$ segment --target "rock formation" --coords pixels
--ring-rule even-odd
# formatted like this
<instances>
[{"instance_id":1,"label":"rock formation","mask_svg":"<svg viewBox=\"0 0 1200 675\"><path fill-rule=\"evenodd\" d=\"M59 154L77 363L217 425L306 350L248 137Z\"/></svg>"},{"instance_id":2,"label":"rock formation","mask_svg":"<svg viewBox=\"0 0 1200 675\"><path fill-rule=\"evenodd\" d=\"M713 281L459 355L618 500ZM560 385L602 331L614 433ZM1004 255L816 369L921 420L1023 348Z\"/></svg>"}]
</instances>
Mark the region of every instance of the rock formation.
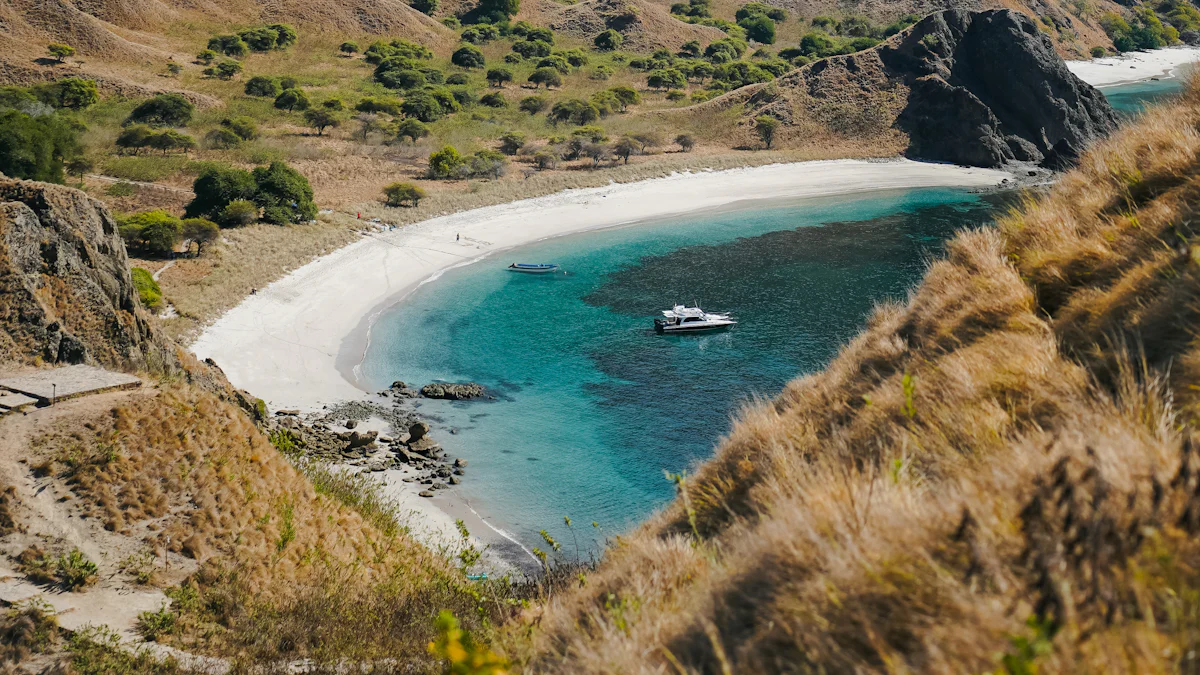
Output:
<instances>
[{"instance_id":1,"label":"rock formation","mask_svg":"<svg viewBox=\"0 0 1200 675\"><path fill-rule=\"evenodd\" d=\"M126 252L115 222L105 207L81 191L54 185L0 178L0 362L28 362L39 358L46 362L93 362L118 369L160 371L178 364L173 344L157 336L140 304L130 274Z\"/></svg>"},{"instance_id":2,"label":"rock formation","mask_svg":"<svg viewBox=\"0 0 1200 675\"><path fill-rule=\"evenodd\" d=\"M432 399L465 400L477 398L483 395L483 387L475 383L454 384L438 383L431 383L421 388L420 393L423 397Z\"/></svg>"},{"instance_id":3,"label":"rock formation","mask_svg":"<svg viewBox=\"0 0 1200 675\"><path fill-rule=\"evenodd\" d=\"M950 10L928 16L897 41L879 47L879 57L890 71L903 78L910 88L908 103L896 122L910 137L909 153L914 157L980 166L997 166L1013 161L1030 162L1057 169L1073 163L1088 143L1113 131L1117 123L1115 114L1101 93L1072 74L1055 51L1052 42L1027 16L1008 10L973 12Z\"/></svg>"},{"instance_id":4,"label":"rock formation","mask_svg":"<svg viewBox=\"0 0 1200 675\"><path fill-rule=\"evenodd\" d=\"M969 11L947 10L929 16L883 44L863 52L824 59L794 71L770 83L743 88L704 105L713 109L744 105L747 126L759 115L771 115L787 125L779 134L809 137L830 135L881 149L894 148L913 158L988 167L1024 162L1057 169L1072 163L1090 142L1116 129L1116 115L1101 93L1069 72L1050 41L1027 16L1008 10Z\"/></svg>"}]
</instances>

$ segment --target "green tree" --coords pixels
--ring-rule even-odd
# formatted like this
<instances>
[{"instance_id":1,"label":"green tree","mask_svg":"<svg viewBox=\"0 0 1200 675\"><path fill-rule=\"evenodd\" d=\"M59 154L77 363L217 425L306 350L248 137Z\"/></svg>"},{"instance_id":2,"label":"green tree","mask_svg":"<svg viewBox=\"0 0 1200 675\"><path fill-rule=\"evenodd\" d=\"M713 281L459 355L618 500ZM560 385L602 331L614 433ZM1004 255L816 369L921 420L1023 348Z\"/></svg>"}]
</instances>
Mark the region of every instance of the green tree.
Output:
<instances>
[{"instance_id":1,"label":"green tree","mask_svg":"<svg viewBox=\"0 0 1200 675\"><path fill-rule=\"evenodd\" d=\"M682 45L680 49L681 54L692 58L696 58L700 56L702 47L698 40L690 40Z\"/></svg>"},{"instance_id":2,"label":"green tree","mask_svg":"<svg viewBox=\"0 0 1200 675\"><path fill-rule=\"evenodd\" d=\"M202 255L205 247L218 239L220 235L218 225L210 220L199 218L191 218L182 220L181 227L182 238L196 245L196 256Z\"/></svg>"},{"instance_id":3,"label":"green tree","mask_svg":"<svg viewBox=\"0 0 1200 675\"><path fill-rule=\"evenodd\" d=\"M673 88L679 88L687 86L687 81L683 74L677 69L670 68L655 70L648 75L647 82L648 86L654 89L659 89L663 90Z\"/></svg>"},{"instance_id":4,"label":"green tree","mask_svg":"<svg viewBox=\"0 0 1200 675\"><path fill-rule=\"evenodd\" d=\"M283 90L275 100L274 105L276 108L290 111L299 110L306 110L310 105L310 101L303 90L295 88L290 88Z\"/></svg>"},{"instance_id":5,"label":"green tree","mask_svg":"<svg viewBox=\"0 0 1200 675\"><path fill-rule=\"evenodd\" d=\"M222 212L233 201L253 199L257 188L254 177L246 170L225 166L208 166L195 180L193 184L194 199L185 207L185 218L203 217L223 223Z\"/></svg>"},{"instance_id":6,"label":"green tree","mask_svg":"<svg viewBox=\"0 0 1200 675\"><path fill-rule=\"evenodd\" d=\"M278 32L266 27L259 27L241 31L238 35L245 43L250 50L260 52L266 52L275 48L279 36Z\"/></svg>"},{"instance_id":7,"label":"green tree","mask_svg":"<svg viewBox=\"0 0 1200 675\"><path fill-rule=\"evenodd\" d=\"M623 35L614 29L607 29L596 36L593 41L596 48L605 51L614 51L620 48L623 43L624 39Z\"/></svg>"},{"instance_id":8,"label":"green tree","mask_svg":"<svg viewBox=\"0 0 1200 675\"><path fill-rule=\"evenodd\" d=\"M136 106L123 124L145 124L153 126L173 126L178 127L185 126L191 121L195 108L193 104L181 95L172 93L158 95Z\"/></svg>"},{"instance_id":9,"label":"green tree","mask_svg":"<svg viewBox=\"0 0 1200 675\"><path fill-rule=\"evenodd\" d=\"M205 49L198 53L196 57L196 60L205 65L211 64L219 55L216 51L209 49Z\"/></svg>"},{"instance_id":10,"label":"green tree","mask_svg":"<svg viewBox=\"0 0 1200 675\"><path fill-rule=\"evenodd\" d=\"M56 108L65 108L75 110L82 110L98 102L99 94L96 83L91 79L65 78L58 81L39 88L39 98Z\"/></svg>"},{"instance_id":11,"label":"green tree","mask_svg":"<svg viewBox=\"0 0 1200 675\"><path fill-rule=\"evenodd\" d=\"M500 136L500 151L507 155L515 155L526 143L526 137L523 133L515 131L509 131Z\"/></svg>"},{"instance_id":12,"label":"green tree","mask_svg":"<svg viewBox=\"0 0 1200 675\"><path fill-rule=\"evenodd\" d=\"M242 72L243 68L242 64L238 61L230 59L225 59L212 68L212 74L219 79L224 80L229 80Z\"/></svg>"},{"instance_id":13,"label":"green tree","mask_svg":"<svg viewBox=\"0 0 1200 675\"><path fill-rule=\"evenodd\" d=\"M254 76L247 80L244 89L245 94L258 97L276 97L282 92L282 88L277 80L271 77L258 75Z\"/></svg>"},{"instance_id":14,"label":"green tree","mask_svg":"<svg viewBox=\"0 0 1200 675\"><path fill-rule=\"evenodd\" d=\"M385 201L387 205L397 207L410 205L414 207L418 206L421 199L425 197L425 193L423 189L411 183L404 183L399 182L391 184L384 188Z\"/></svg>"},{"instance_id":15,"label":"green tree","mask_svg":"<svg viewBox=\"0 0 1200 675\"><path fill-rule=\"evenodd\" d=\"M340 119L330 110L323 108L311 108L305 111L304 116L306 124L318 131L318 136L323 135L324 129L340 126Z\"/></svg>"},{"instance_id":16,"label":"green tree","mask_svg":"<svg viewBox=\"0 0 1200 675\"><path fill-rule=\"evenodd\" d=\"M300 173L283 162L272 162L268 167L257 167L252 174L257 189L252 200L263 208L263 220L275 224L297 223L312 220L316 217L317 211L309 181Z\"/></svg>"},{"instance_id":17,"label":"green tree","mask_svg":"<svg viewBox=\"0 0 1200 675\"><path fill-rule=\"evenodd\" d=\"M468 44L462 46L452 54L451 61L454 64L467 69L480 68L485 67L485 59L483 53L475 46Z\"/></svg>"},{"instance_id":18,"label":"green tree","mask_svg":"<svg viewBox=\"0 0 1200 675\"><path fill-rule=\"evenodd\" d=\"M47 46L48 53L60 64L64 62L68 58L74 55L76 51L72 46L66 44L56 43L52 43Z\"/></svg>"},{"instance_id":19,"label":"green tree","mask_svg":"<svg viewBox=\"0 0 1200 675\"><path fill-rule=\"evenodd\" d=\"M480 17L490 19L489 23L497 23L508 20L519 11L519 0L480 0L476 10Z\"/></svg>"},{"instance_id":20,"label":"green tree","mask_svg":"<svg viewBox=\"0 0 1200 675\"><path fill-rule=\"evenodd\" d=\"M535 84L535 88L543 84L548 88L562 86L562 79L558 71L553 68L543 67L537 69L528 77L528 81Z\"/></svg>"},{"instance_id":21,"label":"green tree","mask_svg":"<svg viewBox=\"0 0 1200 675\"><path fill-rule=\"evenodd\" d=\"M755 131L764 144L766 149L770 149L776 136L780 124L779 120L763 114L755 119Z\"/></svg>"},{"instance_id":22,"label":"green tree","mask_svg":"<svg viewBox=\"0 0 1200 675\"><path fill-rule=\"evenodd\" d=\"M735 14L735 20L740 21L747 18L758 15L765 16L775 21L782 22L787 20L787 11L758 2L751 2L739 8Z\"/></svg>"},{"instance_id":23,"label":"green tree","mask_svg":"<svg viewBox=\"0 0 1200 675\"><path fill-rule=\"evenodd\" d=\"M276 32L278 36L275 45L275 49L285 49L295 44L298 39L298 34L293 27L287 24L271 24L266 27Z\"/></svg>"},{"instance_id":24,"label":"green tree","mask_svg":"<svg viewBox=\"0 0 1200 675\"><path fill-rule=\"evenodd\" d=\"M174 151L187 152L195 148L195 139L189 135L179 132L173 129L166 129L154 133L146 139L148 147L159 150L166 154Z\"/></svg>"},{"instance_id":25,"label":"green tree","mask_svg":"<svg viewBox=\"0 0 1200 675\"><path fill-rule=\"evenodd\" d=\"M439 8L439 4L438 0L411 0L410 5L418 11L431 16L437 12Z\"/></svg>"},{"instance_id":26,"label":"green tree","mask_svg":"<svg viewBox=\"0 0 1200 675\"><path fill-rule=\"evenodd\" d=\"M77 155L65 163L65 169L67 174L77 176L80 182L81 187L83 184L83 179L84 175L94 170L95 166L94 162L90 159L83 155Z\"/></svg>"},{"instance_id":27,"label":"green tree","mask_svg":"<svg viewBox=\"0 0 1200 675\"><path fill-rule=\"evenodd\" d=\"M528 39L523 41L519 41L513 44L512 51L524 58L544 57L550 55L553 46L548 42L540 40L534 40Z\"/></svg>"},{"instance_id":28,"label":"green tree","mask_svg":"<svg viewBox=\"0 0 1200 675\"><path fill-rule=\"evenodd\" d=\"M776 26L774 21L765 15L753 15L740 20L737 24L746 31L746 36L751 40L764 44L774 44L776 37Z\"/></svg>"},{"instance_id":29,"label":"green tree","mask_svg":"<svg viewBox=\"0 0 1200 675\"><path fill-rule=\"evenodd\" d=\"M504 83L513 81L513 75L512 71L506 68L494 68L487 71L486 78L490 85L496 87L503 87Z\"/></svg>"},{"instance_id":30,"label":"green tree","mask_svg":"<svg viewBox=\"0 0 1200 675\"><path fill-rule=\"evenodd\" d=\"M339 51L346 56L350 56L359 52L360 50L359 46L356 42L350 41L345 41L339 47Z\"/></svg>"},{"instance_id":31,"label":"green tree","mask_svg":"<svg viewBox=\"0 0 1200 675\"><path fill-rule=\"evenodd\" d=\"M126 219L119 227L119 231L127 246L142 252L158 256L166 256L172 254L181 238L182 225L179 219L161 210L153 210L135 214Z\"/></svg>"},{"instance_id":32,"label":"green tree","mask_svg":"<svg viewBox=\"0 0 1200 675\"><path fill-rule=\"evenodd\" d=\"M627 86L618 86L608 89L622 103L621 111L624 112L628 106L637 104L641 102L640 94L632 88Z\"/></svg>"},{"instance_id":33,"label":"green tree","mask_svg":"<svg viewBox=\"0 0 1200 675\"><path fill-rule=\"evenodd\" d=\"M41 115L34 117L20 111L0 109L0 172L10 177L49 182L62 183L64 179L63 168L64 158L77 154L77 138L80 128L64 120L57 115Z\"/></svg>"},{"instance_id":34,"label":"green tree","mask_svg":"<svg viewBox=\"0 0 1200 675\"><path fill-rule=\"evenodd\" d=\"M550 112L550 119L555 122L568 122L578 125L583 125L598 120L600 116L599 110L589 102L578 99L569 99L555 103Z\"/></svg>"},{"instance_id":35,"label":"green tree","mask_svg":"<svg viewBox=\"0 0 1200 675\"><path fill-rule=\"evenodd\" d=\"M430 177L437 179L444 179L457 178L459 169L464 163L462 156L453 146L446 145L440 150L431 154L428 161Z\"/></svg>"},{"instance_id":36,"label":"green tree","mask_svg":"<svg viewBox=\"0 0 1200 675\"><path fill-rule=\"evenodd\" d=\"M397 139L406 138L410 140L410 142L414 143L421 138L427 136L429 133L428 127L419 120L411 118L407 118L401 122L397 128Z\"/></svg>"},{"instance_id":37,"label":"green tree","mask_svg":"<svg viewBox=\"0 0 1200 675\"><path fill-rule=\"evenodd\" d=\"M148 147L150 137L154 136L154 130L149 126L142 124L134 124L123 129L118 135L115 141L116 146L124 150L133 150L136 155L141 148Z\"/></svg>"},{"instance_id":38,"label":"green tree","mask_svg":"<svg viewBox=\"0 0 1200 675\"><path fill-rule=\"evenodd\" d=\"M638 144L632 139L628 137L623 137L615 143L612 150L615 155L620 158L627 164L630 156L638 152Z\"/></svg>"}]
</instances>

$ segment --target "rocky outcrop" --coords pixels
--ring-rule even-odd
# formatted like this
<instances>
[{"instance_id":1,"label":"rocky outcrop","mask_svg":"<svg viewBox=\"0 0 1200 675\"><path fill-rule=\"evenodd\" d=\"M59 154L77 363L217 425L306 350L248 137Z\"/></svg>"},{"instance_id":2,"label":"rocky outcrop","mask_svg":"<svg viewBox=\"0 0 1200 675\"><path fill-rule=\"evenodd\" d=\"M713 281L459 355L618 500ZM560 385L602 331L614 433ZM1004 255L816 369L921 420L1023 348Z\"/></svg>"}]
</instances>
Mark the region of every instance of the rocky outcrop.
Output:
<instances>
[{"instance_id":1,"label":"rocky outcrop","mask_svg":"<svg viewBox=\"0 0 1200 675\"><path fill-rule=\"evenodd\" d=\"M696 111L715 111L742 105L747 133L759 115L769 115L784 123L780 140L832 137L869 146L876 152L903 152L911 158L994 168L1019 161L1057 169L1071 163L1089 143L1116 129L1116 115L1102 94L1069 72L1050 41L1027 16L1008 10L969 11L947 10L929 16L883 44L863 52L824 59L791 72L771 83L746 87L697 107Z\"/></svg>"},{"instance_id":2,"label":"rocky outcrop","mask_svg":"<svg viewBox=\"0 0 1200 675\"><path fill-rule=\"evenodd\" d=\"M977 12L950 10L928 16L899 39L878 48L880 61L909 86L908 103L895 122L910 138L909 154L918 158L989 167L1017 161L1058 168L1071 164L1090 142L1111 132L1118 125L1115 114L1101 93L1072 74L1058 55L1050 39L1026 16L1006 9Z\"/></svg>"},{"instance_id":3,"label":"rocky outcrop","mask_svg":"<svg viewBox=\"0 0 1200 675\"><path fill-rule=\"evenodd\" d=\"M420 393L423 397L432 399L465 400L477 398L483 395L484 391L481 385L474 383L455 384L437 383L432 383L421 388Z\"/></svg>"},{"instance_id":4,"label":"rocky outcrop","mask_svg":"<svg viewBox=\"0 0 1200 675\"><path fill-rule=\"evenodd\" d=\"M94 363L119 369L161 372L179 366L173 343L157 336L139 302L130 275L127 256L115 222L105 207L80 191L61 186L0 178L0 362Z\"/></svg>"}]
</instances>

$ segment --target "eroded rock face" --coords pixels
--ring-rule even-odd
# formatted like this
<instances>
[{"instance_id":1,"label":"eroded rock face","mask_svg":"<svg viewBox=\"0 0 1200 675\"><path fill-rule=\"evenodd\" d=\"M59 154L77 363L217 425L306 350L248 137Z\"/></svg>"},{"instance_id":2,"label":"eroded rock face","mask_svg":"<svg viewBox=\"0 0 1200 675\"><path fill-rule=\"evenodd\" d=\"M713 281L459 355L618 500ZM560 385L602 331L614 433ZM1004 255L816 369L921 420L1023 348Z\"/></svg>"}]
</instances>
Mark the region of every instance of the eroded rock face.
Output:
<instances>
[{"instance_id":1,"label":"eroded rock face","mask_svg":"<svg viewBox=\"0 0 1200 675\"><path fill-rule=\"evenodd\" d=\"M981 11L949 10L928 16L900 38L878 47L879 58L894 76L902 77L910 89L907 104L895 122L910 138L909 154L916 158L990 167L1015 161L1030 162L1057 169L1072 164L1090 142L1113 131L1117 125L1116 115L1101 92L1071 74L1049 40L1027 16L1008 10Z\"/></svg>"},{"instance_id":2,"label":"eroded rock face","mask_svg":"<svg viewBox=\"0 0 1200 675\"><path fill-rule=\"evenodd\" d=\"M90 362L126 370L160 371L178 365L173 345L157 337L138 301L129 271L127 255L114 220L105 207L82 192L65 186L0 178L0 362L25 363L40 357L43 361L71 363Z\"/></svg>"}]
</instances>

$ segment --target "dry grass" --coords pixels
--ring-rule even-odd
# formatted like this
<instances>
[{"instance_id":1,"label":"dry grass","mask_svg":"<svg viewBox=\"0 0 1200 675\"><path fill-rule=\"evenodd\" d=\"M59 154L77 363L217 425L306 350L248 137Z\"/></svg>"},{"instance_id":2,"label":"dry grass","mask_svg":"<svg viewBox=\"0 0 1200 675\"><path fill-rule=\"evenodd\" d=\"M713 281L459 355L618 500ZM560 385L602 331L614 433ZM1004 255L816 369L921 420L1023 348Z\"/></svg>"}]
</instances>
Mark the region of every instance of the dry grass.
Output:
<instances>
[{"instance_id":1,"label":"dry grass","mask_svg":"<svg viewBox=\"0 0 1200 675\"><path fill-rule=\"evenodd\" d=\"M248 666L308 657L324 663L350 658L368 660L395 658L423 673L437 666L425 653L425 644L434 637L434 617L445 608L457 613L466 628L484 637L487 620L499 620L510 611L506 584L471 586L451 562L412 540L388 515L387 506L363 492L370 486L326 476L315 483L285 459L240 409L188 385L163 384L156 395L138 396L100 418L73 420L36 441L37 463L71 489L82 517L99 520L105 528L141 540L149 547L183 554L199 562L198 571L170 593L177 616L171 633L158 638L199 652L220 653Z\"/></svg>"},{"instance_id":2,"label":"dry grass","mask_svg":"<svg viewBox=\"0 0 1200 675\"><path fill-rule=\"evenodd\" d=\"M1195 428L1200 345L1194 330L1200 298L1199 234L1192 225L1200 184L1200 94L1193 92L1184 102L1152 113L1095 149L1046 196L1031 200L990 230L960 233L906 304L879 307L867 328L822 372L793 381L778 398L745 409L715 458L687 481L680 500L611 550L585 587L529 611L513 630L508 652L532 673L1033 672L1194 672L1192 656L1200 631L1200 552L1194 536L1200 526Z\"/></svg>"}]
</instances>

